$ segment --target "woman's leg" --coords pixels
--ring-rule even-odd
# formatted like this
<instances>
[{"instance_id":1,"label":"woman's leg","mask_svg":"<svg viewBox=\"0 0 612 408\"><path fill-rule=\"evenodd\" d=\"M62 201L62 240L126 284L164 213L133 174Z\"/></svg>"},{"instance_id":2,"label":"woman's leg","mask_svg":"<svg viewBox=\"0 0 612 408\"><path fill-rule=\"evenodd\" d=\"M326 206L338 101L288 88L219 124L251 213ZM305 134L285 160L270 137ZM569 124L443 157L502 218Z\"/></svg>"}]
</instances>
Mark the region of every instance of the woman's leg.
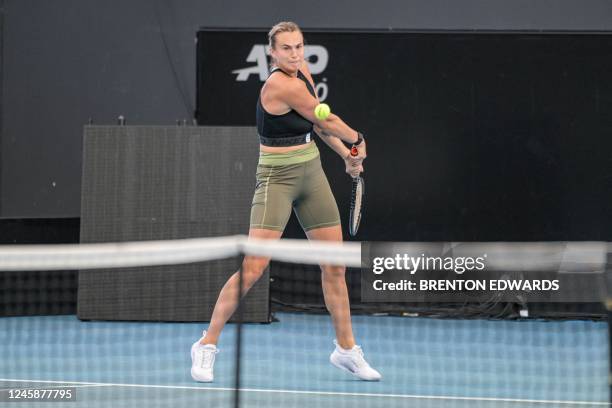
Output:
<instances>
[{"instance_id":1,"label":"woman's leg","mask_svg":"<svg viewBox=\"0 0 612 408\"><path fill-rule=\"evenodd\" d=\"M223 287L220 293L214 309L210 323L205 336L201 341L202 344L217 344L218 339L221 332L226 323L238 307L238 299L239 271L231 276ZM242 276L243 280L241 297L245 295L248 291L262 275L270 260L269 258L250 256L245 256L242 265ZM248 237L264 239L278 239L282 236L282 231L269 230L265 229L250 229Z\"/></svg>"},{"instance_id":2,"label":"woman's leg","mask_svg":"<svg viewBox=\"0 0 612 408\"><path fill-rule=\"evenodd\" d=\"M257 181L251 208L249 237L263 239L279 239L290 216L293 197L293 186L285 180L291 179L290 168L280 166L274 167L258 165L256 176ZM223 328L237 308L238 304L238 298L239 272L235 272L227 281L220 293L212 315L210 324L205 336L200 342L204 344L216 344ZM261 276L269 262L269 258L250 256L245 256L241 266L243 279L241 296L242 298Z\"/></svg>"},{"instance_id":3,"label":"woman's leg","mask_svg":"<svg viewBox=\"0 0 612 408\"><path fill-rule=\"evenodd\" d=\"M330 313L336 333L336 338L339 345L345 349L351 349L355 344L351 323L350 306L347 287L345 277L345 266L321 265L322 275L322 285L325 302L327 308ZM342 233L340 224L335 226L318 228L306 232L308 239L342 242Z\"/></svg>"},{"instance_id":4,"label":"woman's leg","mask_svg":"<svg viewBox=\"0 0 612 408\"><path fill-rule=\"evenodd\" d=\"M335 366L350 373L362 380L371 381L377 381L382 378L380 373L371 367L365 359L361 347L355 345L352 329L348 292L345 279L345 266L321 265L322 273L322 283L326 306L331 315L336 333L337 346L330 356L330 362ZM340 225L336 226L311 229L307 233L309 239L342 242L342 234Z\"/></svg>"}]
</instances>

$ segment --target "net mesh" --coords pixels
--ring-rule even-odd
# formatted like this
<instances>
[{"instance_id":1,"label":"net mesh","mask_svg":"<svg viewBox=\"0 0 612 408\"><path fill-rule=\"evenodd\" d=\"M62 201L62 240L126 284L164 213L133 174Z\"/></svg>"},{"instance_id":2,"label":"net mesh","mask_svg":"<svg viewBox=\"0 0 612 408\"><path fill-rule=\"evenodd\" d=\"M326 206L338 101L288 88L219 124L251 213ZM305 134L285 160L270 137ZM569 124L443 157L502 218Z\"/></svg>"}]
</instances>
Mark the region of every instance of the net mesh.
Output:
<instances>
[{"instance_id":1,"label":"net mesh","mask_svg":"<svg viewBox=\"0 0 612 408\"><path fill-rule=\"evenodd\" d=\"M229 237L165 241L68 245L0 246L0 271L0 276L31 276L38 271L53 278L54 271L78 270L99 271L109 280L135 267L164 268L153 276L162 276L168 291L180 275L178 265L235 259L238 266L245 255L272 258L269 274L273 315L269 324L257 324L247 319L247 310L240 309L220 336L212 383L196 383L191 377L191 348L209 324L204 321L180 321L180 311L195 299L168 300L167 293L147 291L147 276L123 296L146 298L158 307L177 309L175 321L80 319L72 314L49 316L9 316L0 319L1 389L0 402L21 400L33 404L34 392L71 391L77 401L54 399L58 406L151 406L354 407L477 407L608 406L609 326L601 313L592 319L529 319L530 303L509 302L493 298L482 302L466 295L465 302L364 302L361 295L365 281L359 277L371 266L360 243L335 244L297 240L266 241L234 236ZM455 259L476 251L490 254L488 268L524 278L542 272L578 274L583 281L592 276L605 289L610 262L610 244L602 243L473 244L465 248L449 243ZM352 308L352 330L366 360L383 375L380 381L363 381L329 363L336 335L320 286L303 274L322 274L318 265L345 265ZM205 290L210 281L203 277L200 290L212 309L219 289ZM2 279L1 296L24 301L12 292L17 280ZM587 297L602 307L606 299L587 285L574 285L576 291L591 291ZM120 309L126 300L106 293L95 301L114 304ZM432 243L406 244L419 256ZM50 286L34 279L29 285L41 291Z\"/></svg>"}]
</instances>

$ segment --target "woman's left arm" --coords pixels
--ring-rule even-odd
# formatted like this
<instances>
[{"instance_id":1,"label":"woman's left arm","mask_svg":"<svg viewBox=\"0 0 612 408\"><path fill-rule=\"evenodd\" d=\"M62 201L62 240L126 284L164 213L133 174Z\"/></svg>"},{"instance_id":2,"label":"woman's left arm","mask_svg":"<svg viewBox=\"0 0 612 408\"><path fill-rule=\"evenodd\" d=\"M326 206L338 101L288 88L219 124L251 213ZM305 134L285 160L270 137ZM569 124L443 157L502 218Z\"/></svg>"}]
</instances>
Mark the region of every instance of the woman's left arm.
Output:
<instances>
[{"instance_id":1,"label":"woman's left arm","mask_svg":"<svg viewBox=\"0 0 612 408\"><path fill-rule=\"evenodd\" d=\"M350 151L345 145L342 140L336 137L329 134L322 129L318 126L314 124L314 130L326 144L339 155L343 158L347 157L350 153Z\"/></svg>"},{"instance_id":2,"label":"woman's left arm","mask_svg":"<svg viewBox=\"0 0 612 408\"><path fill-rule=\"evenodd\" d=\"M353 157L350 155L350 151L339 138L329 135L318 126L314 124L314 130L329 147L341 156L345 163L346 169L345 168L346 173L354 177L358 176L364 169L362 163L365 156L365 150L364 153L363 158L359 157ZM364 144L363 149L365 149ZM365 142L361 143L365 144Z\"/></svg>"}]
</instances>

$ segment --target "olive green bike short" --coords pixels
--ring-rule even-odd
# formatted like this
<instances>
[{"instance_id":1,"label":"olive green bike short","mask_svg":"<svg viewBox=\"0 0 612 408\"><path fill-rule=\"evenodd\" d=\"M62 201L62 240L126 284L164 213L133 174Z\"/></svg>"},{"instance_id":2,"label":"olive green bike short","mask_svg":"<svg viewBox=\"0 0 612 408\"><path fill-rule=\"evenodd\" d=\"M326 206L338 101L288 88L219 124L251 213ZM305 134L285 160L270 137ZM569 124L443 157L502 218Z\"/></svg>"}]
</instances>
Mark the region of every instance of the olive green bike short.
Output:
<instances>
[{"instance_id":1,"label":"olive green bike short","mask_svg":"<svg viewBox=\"0 0 612 408\"><path fill-rule=\"evenodd\" d=\"M256 186L251 209L250 228L256 228L283 231L291 214L292 207L303 229L307 231L316 228L340 225L340 219L337 205L327 179L321 165L319 153L315 143L311 142L307 147L286 153L270 153L260 152L260 157L256 175Z\"/></svg>"}]
</instances>

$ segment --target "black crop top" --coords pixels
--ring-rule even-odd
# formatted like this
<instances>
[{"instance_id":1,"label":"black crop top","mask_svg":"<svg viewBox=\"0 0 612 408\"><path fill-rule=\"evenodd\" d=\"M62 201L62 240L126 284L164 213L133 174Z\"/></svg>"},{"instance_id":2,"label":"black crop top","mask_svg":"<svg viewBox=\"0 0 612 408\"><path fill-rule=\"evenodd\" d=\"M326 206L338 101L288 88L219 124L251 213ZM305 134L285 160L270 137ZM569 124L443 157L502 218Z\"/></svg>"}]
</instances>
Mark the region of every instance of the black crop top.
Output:
<instances>
[{"instance_id":1,"label":"black crop top","mask_svg":"<svg viewBox=\"0 0 612 408\"><path fill-rule=\"evenodd\" d=\"M268 113L263 107L261 103L261 97L259 97L257 102L256 113L257 128L261 144L267 146L293 146L303 144L310 142L313 124L293 109L286 113L281 115L276 115ZM315 92L311 84L302 73L299 69L296 77L304 81L310 94L315 96ZM279 71L285 73L278 68L274 68L270 74Z\"/></svg>"}]
</instances>

